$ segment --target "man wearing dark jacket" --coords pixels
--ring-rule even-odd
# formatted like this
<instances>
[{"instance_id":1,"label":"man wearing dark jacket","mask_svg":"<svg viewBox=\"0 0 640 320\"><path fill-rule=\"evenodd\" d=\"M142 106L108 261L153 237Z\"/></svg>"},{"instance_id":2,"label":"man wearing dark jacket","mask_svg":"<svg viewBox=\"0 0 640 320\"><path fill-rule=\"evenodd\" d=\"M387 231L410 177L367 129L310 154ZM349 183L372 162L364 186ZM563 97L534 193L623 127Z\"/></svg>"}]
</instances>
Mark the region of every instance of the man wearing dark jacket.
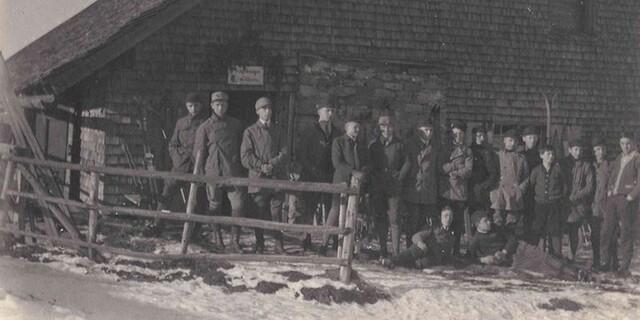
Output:
<instances>
[{"instance_id":1,"label":"man wearing dark jacket","mask_svg":"<svg viewBox=\"0 0 640 320\"><path fill-rule=\"evenodd\" d=\"M326 100L315 105L318 116L318 120L302 132L296 151L296 160L300 165L302 170L300 178L302 181L331 183L334 169L331 158L331 151L333 140L339 135L339 131L332 123L334 112L334 106ZM331 207L331 194L306 192L303 196L303 212L299 215L290 216L290 223L312 224L314 215L319 204L322 210L328 213ZM311 236L307 234L302 244L304 249L311 249Z\"/></svg>"},{"instance_id":2,"label":"man wearing dark jacket","mask_svg":"<svg viewBox=\"0 0 640 320\"><path fill-rule=\"evenodd\" d=\"M524 144L523 148L521 152L525 159L528 167L530 171L542 163L539 153L539 130L533 126L526 126L522 133L522 140ZM532 229L532 225L535 219L535 203L533 190L529 189L523 193L523 209L522 213L523 229L524 234L531 236Z\"/></svg>"},{"instance_id":3,"label":"man wearing dark jacket","mask_svg":"<svg viewBox=\"0 0 640 320\"><path fill-rule=\"evenodd\" d=\"M605 263L601 269L605 271L610 270L611 266L607 265L611 260L610 246L612 241L616 241L615 236L616 226L620 225L620 235L622 258L618 274L625 277L630 275L629 269L633 253L633 242L635 222L638 214L638 198L640 194L640 156L636 150L637 143L631 134L626 133L618 140L622 152L612 164L607 185L607 208L605 212L602 230L601 256Z\"/></svg>"},{"instance_id":4,"label":"man wearing dark jacket","mask_svg":"<svg viewBox=\"0 0 640 320\"><path fill-rule=\"evenodd\" d=\"M508 265L508 258L514 253L517 246L517 241L514 235L509 235L502 229L492 228L490 215L485 211L480 210L474 213L472 218L476 227L476 232L470 241L466 256L474 262L478 262L483 264L496 265Z\"/></svg>"},{"instance_id":5,"label":"man wearing dark jacket","mask_svg":"<svg viewBox=\"0 0 640 320\"><path fill-rule=\"evenodd\" d=\"M378 122L380 136L370 144L369 149L372 166L371 179L371 199L375 220L375 229L379 239L382 257L387 255L387 235L390 226L392 243L392 255L398 255L400 248L399 209L401 201L401 191L403 182L409 170L409 163L404 143L394 135L395 122L391 116L384 115L379 117Z\"/></svg>"},{"instance_id":6,"label":"man wearing dark jacket","mask_svg":"<svg viewBox=\"0 0 640 320\"><path fill-rule=\"evenodd\" d=\"M592 203L592 215L589 222L591 227L591 243L593 255L593 260L592 265L593 269L599 269L602 263L600 256L600 240L602 223L606 208L607 198L607 183L609 178L611 163L607 158L607 149L605 141L599 136L595 136L592 142L592 146L595 160L593 164L595 172L595 190L594 199ZM613 270L618 270L617 247L617 236L613 236L616 240L610 242L611 248L609 249L610 255L610 261L606 262Z\"/></svg>"},{"instance_id":7,"label":"man wearing dark jacket","mask_svg":"<svg viewBox=\"0 0 640 320\"><path fill-rule=\"evenodd\" d=\"M228 95L223 92L214 92L211 96L211 107L213 111L212 115L197 129L194 146L194 158L200 157L205 160L198 170L208 176L215 177L240 177L244 174L240 159L240 148L243 130L241 122L237 119L226 115L228 108ZM232 217L243 217L246 188L235 186L222 186L209 183L206 187L209 206L209 214L219 216L224 195L230 200ZM240 227L232 226L233 237L231 250L238 253L242 252L239 241L240 233ZM218 241L224 248L220 227L216 226L218 237Z\"/></svg>"},{"instance_id":8,"label":"man wearing dark jacket","mask_svg":"<svg viewBox=\"0 0 640 320\"><path fill-rule=\"evenodd\" d=\"M566 220L569 237L571 255L570 259L574 260L578 245L578 231L580 227L591 215L591 202L594 190L594 175L592 165L583 159L582 154L583 145L581 139L572 139L569 143L569 155L560 163L567 181L567 198L565 202L565 210L568 214Z\"/></svg>"},{"instance_id":9,"label":"man wearing dark jacket","mask_svg":"<svg viewBox=\"0 0 640 320\"><path fill-rule=\"evenodd\" d=\"M269 98L263 97L256 100L255 107L258 118L257 122L245 129L240 151L242 165L249 170L249 178L286 179L286 167L288 160L288 151L283 142L280 129L271 121L273 104ZM255 205L255 218L280 222L284 195L280 192L270 189L249 186L248 192ZM264 250L264 231L256 227L255 231L256 241L256 252L261 254ZM276 231L273 236L277 241L275 253L284 253L283 238L282 232Z\"/></svg>"},{"instance_id":10,"label":"man wearing dark jacket","mask_svg":"<svg viewBox=\"0 0 640 320\"><path fill-rule=\"evenodd\" d=\"M368 148L359 139L360 124L355 121L347 121L345 124L345 134L335 139L332 145L332 162L335 169L333 176L333 183L345 183L350 184L352 175L362 179L369 170ZM332 203L330 212L326 222L326 226L337 226L339 215L340 199L340 195L334 194L332 197ZM323 255L326 253L329 237L325 234L323 243L318 252Z\"/></svg>"},{"instance_id":11,"label":"man wearing dark jacket","mask_svg":"<svg viewBox=\"0 0 640 320\"><path fill-rule=\"evenodd\" d=\"M473 167L470 180L470 191L469 200L470 212L475 212L479 210L487 211L491 205L489 198L489 192L497 187L499 176L498 160L495 152L489 144L487 138L487 132L484 126L473 128L472 132L474 139L470 147L473 155Z\"/></svg>"},{"instance_id":12,"label":"man wearing dark jacket","mask_svg":"<svg viewBox=\"0 0 640 320\"><path fill-rule=\"evenodd\" d=\"M206 113L203 109L203 98L197 93L187 93L185 100L185 106L189 114L177 120L173 134L168 144L168 149L172 164L171 172L184 173L193 173L194 160L193 155L193 148L195 140L195 134L197 129L206 119ZM175 180L165 180L163 190L158 200L157 210L166 210L172 198L186 183ZM149 235L156 235L162 230L162 220L156 220L154 224L145 233Z\"/></svg>"}]
</instances>

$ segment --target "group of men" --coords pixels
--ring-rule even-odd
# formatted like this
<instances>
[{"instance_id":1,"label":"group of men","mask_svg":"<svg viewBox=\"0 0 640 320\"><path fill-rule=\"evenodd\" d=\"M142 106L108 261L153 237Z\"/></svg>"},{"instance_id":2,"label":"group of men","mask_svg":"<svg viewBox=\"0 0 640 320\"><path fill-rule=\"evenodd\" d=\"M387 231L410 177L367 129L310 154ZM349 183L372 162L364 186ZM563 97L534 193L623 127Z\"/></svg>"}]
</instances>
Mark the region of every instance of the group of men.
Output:
<instances>
[{"instance_id":1,"label":"group of men","mask_svg":"<svg viewBox=\"0 0 640 320\"><path fill-rule=\"evenodd\" d=\"M362 177L366 182L364 190L370 194L370 205L382 257L389 256L387 240L391 234L391 257L401 257L401 234L406 235L406 246L437 247L440 254L445 251L453 257L461 255L461 239L470 226L469 212L473 214L476 227L490 221L506 238L522 240L536 247L545 240L552 255L561 256L562 236L565 231L569 233L570 259L574 259L578 246L578 230L586 223L592 228L593 268L618 271L628 275L633 243L633 228L640 190L640 159L633 136L626 134L619 139L621 154L613 161L607 161L605 141L594 139L592 145L596 160L592 163L584 159L585 143L579 139L569 141L569 156L556 162L554 149L548 146L538 146L539 134L534 127L526 127L522 133L523 148L519 150L520 135L513 129L503 133L503 147L497 153L488 142L488 132L483 126L473 128L471 146L465 144L466 124L455 120L450 127L450 139L436 137L437 128L429 119L419 119L406 139L398 138L396 118L390 114L379 115L375 139L363 142L359 122L348 120L344 126L344 135L333 123L334 107L329 101L315 105L318 118L296 137L296 159L291 159L280 130L272 121L273 103L265 96L254 103L258 121L244 130L239 120L227 115L228 95L221 91L210 95L211 116L203 109L204 101L198 94L187 94L186 106L190 114L178 121L169 146L174 171L193 172L195 162L200 166L195 172L215 177L242 176L247 169L250 177L288 179L294 166L302 181L349 183L352 176ZM228 197L233 217L244 217L246 211L261 219L282 220L284 193L265 188L207 185L208 213L219 216L223 197ZM337 225L341 197L317 193L304 193L302 197L302 208L289 208L289 222L310 224L319 207L328 209L325 225ZM177 183L167 182L159 202L159 209L164 209L177 188ZM262 230L256 229L256 252L264 252L264 236ZM238 227L233 227L232 251L241 252ZM282 232L275 232L276 252L284 252ZM317 252L325 255L331 241L330 237L324 237ZM618 265L616 244L618 233L622 243L622 263ZM311 237L307 234L302 244L305 249L312 248ZM483 243L469 239L474 251ZM439 240L446 240L447 246L435 246Z\"/></svg>"}]
</instances>

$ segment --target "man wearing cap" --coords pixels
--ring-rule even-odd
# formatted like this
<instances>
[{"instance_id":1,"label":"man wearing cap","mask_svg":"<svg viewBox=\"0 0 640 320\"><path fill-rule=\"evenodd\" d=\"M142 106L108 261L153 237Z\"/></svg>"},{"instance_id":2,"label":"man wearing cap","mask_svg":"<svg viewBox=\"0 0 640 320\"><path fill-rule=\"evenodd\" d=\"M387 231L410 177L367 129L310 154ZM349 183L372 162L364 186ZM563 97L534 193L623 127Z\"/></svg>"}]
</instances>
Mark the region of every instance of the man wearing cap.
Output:
<instances>
[{"instance_id":1,"label":"man wearing cap","mask_svg":"<svg viewBox=\"0 0 640 320\"><path fill-rule=\"evenodd\" d=\"M258 119L254 124L245 129L240 150L242 165L249 170L249 178L280 179L286 179L286 167L288 160L288 152L279 129L272 121L272 112L273 104L269 98L261 97L255 102L255 108ZM284 194L271 189L249 186L248 192L257 210L256 217L260 219L269 220L280 222ZM255 228L256 242L256 252L261 254L264 250L264 237L262 229ZM275 231L274 236L277 242L275 249L276 253L284 253L283 236L280 231Z\"/></svg>"},{"instance_id":2,"label":"man wearing cap","mask_svg":"<svg viewBox=\"0 0 640 320\"><path fill-rule=\"evenodd\" d=\"M584 146L581 139L575 138L569 141L569 155L560 162L561 167L567 180L567 189L565 201L565 212L568 213L566 221L569 234L569 239L571 255L571 259L574 260L578 245L578 231L583 222L590 216L591 206L591 200L594 190L594 175L592 167L588 162L583 160L582 151Z\"/></svg>"},{"instance_id":3,"label":"man wearing cap","mask_svg":"<svg viewBox=\"0 0 640 320\"><path fill-rule=\"evenodd\" d=\"M607 148L604 139L599 136L595 136L592 141L592 146L595 159L593 164L595 171L595 192L592 204L592 214L589 222L591 227L591 243L593 254L592 268L596 270L601 267L602 262L600 258L600 239L602 223L606 208L607 198L607 184L611 163L607 158ZM618 268L617 251L617 241L613 241L609 244L612 246L609 250L610 254L610 261L604 263L610 265L614 271Z\"/></svg>"},{"instance_id":4,"label":"man wearing cap","mask_svg":"<svg viewBox=\"0 0 640 320\"><path fill-rule=\"evenodd\" d=\"M301 180L312 182L331 182L334 170L331 158L331 149L333 141L339 134L339 130L331 123L334 115L334 106L327 101L323 101L315 105L318 116L317 121L303 130L296 149L296 161L302 166ZM328 212L331 207L331 194L307 192L303 195L304 211L300 216L291 217L293 223L312 224L314 215L319 204ZM302 244L304 249L311 249L311 236L307 234Z\"/></svg>"},{"instance_id":5,"label":"man wearing cap","mask_svg":"<svg viewBox=\"0 0 640 320\"><path fill-rule=\"evenodd\" d=\"M406 149L409 162L409 169L403 184L403 194L407 212L406 224L403 231L406 236L406 243L407 249L411 244L410 238L419 231L424 229L428 224L433 225L439 224L439 213L437 205L438 195L438 164L440 148L434 137L434 127L431 121L420 119L416 125L414 133L408 140Z\"/></svg>"},{"instance_id":6,"label":"man wearing cap","mask_svg":"<svg viewBox=\"0 0 640 320\"><path fill-rule=\"evenodd\" d=\"M539 153L538 147L539 147L539 130L533 126L526 126L522 133L522 139L524 146L521 152L524 156L530 171L542 163ZM532 230L532 225L536 215L535 210L535 202L533 190L526 190L524 196L523 225L525 234L531 234Z\"/></svg>"},{"instance_id":7,"label":"man wearing cap","mask_svg":"<svg viewBox=\"0 0 640 320\"><path fill-rule=\"evenodd\" d=\"M490 192L491 207L494 211L493 222L499 227L507 227L508 231L518 236L522 236L524 232L522 224L521 213L524 207L523 200L523 195L526 190L527 182L529 175L529 169L525 157L516 151L516 147L517 135L513 129L506 132L503 138L503 149L498 152L499 169L500 175L497 189Z\"/></svg>"},{"instance_id":8,"label":"man wearing cap","mask_svg":"<svg viewBox=\"0 0 640 320\"><path fill-rule=\"evenodd\" d=\"M443 176L440 180L441 184L441 194L445 202L453 209L454 217L452 227L456 237L454 245L454 254L459 256L460 243L460 239L465 230L464 219L464 212L467 206L466 202L469 196L468 187L473 167L473 156L470 148L465 145L465 140L466 124L461 121L453 121L451 125L452 141L447 150L441 155L443 156L441 170Z\"/></svg>"},{"instance_id":9,"label":"man wearing cap","mask_svg":"<svg viewBox=\"0 0 640 320\"><path fill-rule=\"evenodd\" d=\"M472 129L473 136L473 140L470 147L473 155L473 167L470 180L470 189L469 204L471 213L480 210L487 211L490 207L489 192L496 188L499 176L498 169L498 163L495 151L488 142L487 135L487 130L483 125Z\"/></svg>"},{"instance_id":10,"label":"man wearing cap","mask_svg":"<svg viewBox=\"0 0 640 320\"><path fill-rule=\"evenodd\" d=\"M636 150L637 141L632 134L624 133L619 141L621 153L611 165L607 187L607 206L604 217L602 231L601 256L605 264L600 268L604 271L611 271L611 265L607 264L612 260L611 244L615 239L616 226L620 225L620 236L622 256L622 260L620 264L619 275L626 277L630 275L629 269L633 253L634 227L638 212L638 198L640 194L640 156Z\"/></svg>"},{"instance_id":11,"label":"man wearing cap","mask_svg":"<svg viewBox=\"0 0 640 320\"><path fill-rule=\"evenodd\" d=\"M359 136L360 128L359 123L354 120L350 120L345 123L345 134L335 139L332 145L332 163L335 169L333 176L333 183L345 183L350 184L352 176L362 180L369 171L368 149L360 140ZM340 199L340 195L334 194L332 197L332 205L326 223L327 226L337 226L339 215ZM326 254L327 247L329 240L329 235L324 235L323 244L319 249L319 253L322 255Z\"/></svg>"},{"instance_id":12,"label":"man wearing cap","mask_svg":"<svg viewBox=\"0 0 640 320\"><path fill-rule=\"evenodd\" d=\"M193 150L195 139L196 129L207 119L207 113L203 109L203 98L197 93L192 92L187 94L185 101L185 106L189 114L177 120L173 134L168 144L168 149L172 164L171 172L184 173L193 173L194 160L193 155ZM183 182L175 180L165 180L164 188L158 200L157 210L165 210L173 197L181 187L187 184ZM150 235L158 235L162 228L162 220L158 220L144 233Z\"/></svg>"},{"instance_id":13,"label":"man wearing cap","mask_svg":"<svg viewBox=\"0 0 640 320\"><path fill-rule=\"evenodd\" d=\"M211 96L212 115L197 129L194 147L194 157L201 157L204 161L200 161L201 165L198 171L212 177L241 177L243 173L240 157L240 148L243 130L241 122L237 119L226 115L228 108L228 95L223 92L214 92ZM246 192L243 187L233 186L223 186L209 183L206 188L209 205L209 213L213 215L220 215L223 197L227 197L230 203L233 217L242 217L244 213L244 200ZM240 227L232 226L233 237L231 247L233 251L238 253L242 251L239 240L240 234ZM220 227L216 225L219 243L224 247L220 231Z\"/></svg>"},{"instance_id":14,"label":"man wearing cap","mask_svg":"<svg viewBox=\"0 0 640 320\"><path fill-rule=\"evenodd\" d=\"M389 115L381 115L378 119L378 125L380 134L369 146L370 157L372 166L371 179L371 197L375 220L374 228L379 239L382 257L387 255L387 237L389 226L391 230L392 252L394 256L400 253L400 245L399 208L401 203L402 185L410 166L404 143L394 135L395 125L395 119Z\"/></svg>"}]
</instances>

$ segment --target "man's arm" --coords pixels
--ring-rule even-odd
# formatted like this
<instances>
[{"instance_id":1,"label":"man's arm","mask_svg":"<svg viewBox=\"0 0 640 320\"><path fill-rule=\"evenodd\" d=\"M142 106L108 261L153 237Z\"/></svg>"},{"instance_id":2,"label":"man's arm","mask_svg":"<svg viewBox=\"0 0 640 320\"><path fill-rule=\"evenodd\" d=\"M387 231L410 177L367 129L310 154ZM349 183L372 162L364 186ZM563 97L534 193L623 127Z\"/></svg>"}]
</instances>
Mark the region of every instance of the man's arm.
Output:
<instances>
[{"instance_id":1,"label":"man's arm","mask_svg":"<svg viewBox=\"0 0 640 320\"><path fill-rule=\"evenodd\" d=\"M450 173L451 176L455 176L460 178L463 179L467 179L471 177L472 170L473 164L473 157L469 149L467 148L466 148L464 153L464 165L462 168L458 169L453 169Z\"/></svg>"},{"instance_id":2,"label":"man's arm","mask_svg":"<svg viewBox=\"0 0 640 320\"><path fill-rule=\"evenodd\" d=\"M352 172L352 168L346 161L344 157L343 147L340 142L345 140L338 138L333 141L332 146L332 151L331 155L332 159L332 163L336 171L341 172Z\"/></svg>"},{"instance_id":3,"label":"man's arm","mask_svg":"<svg viewBox=\"0 0 640 320\"><path fill-rule=\"evenodd\" d=\"M241 162L243 166L247 169L251 170L260 171L263 163L256 155L254 142L251 136L252 135L248 127L244 132L242 141L240 149L241 157Z\"/></svg>"},{"instance_id":4,"label":"man's arm","mask_svg":"<svg viewBox=\"0 0 640 320\"><path fill-rule=\"evenodd\" d=\"M204 173L204 168L205 166L204 161L208 156L207 144L208 146L208 138L206 132L205 125L200 125L196 131L196 133L193 150L193 156L195 164L199 163L199 166L196 168L194 168L196 173Z\"/></svg>"},{"instance_id":5,"label":"man's arm","mask_svg":"<svg viewBox=\"0 0 640 320\"><path fill-rule=\"evenodd\" d=\"M585 172L584 182L584 186L578 190L575 191L572 201L580 201L585 199L589 197L593 194L594 188L594 175L593 170L591 165L586 164L588 168Z\"/></svg>"},{"instance_id":6,"label":"man's arm","mask_svg":"<svg viewBox=\"0 0 640 320\"><path fill-rule=\"evenodd\" d=\"M175 127L171 138L168 143L168 149L170 157L174 166L179 165L182 161L184 152L178 138L179 136L179 131L180 123L178 120Z\"/></svg>"}]
</instances>

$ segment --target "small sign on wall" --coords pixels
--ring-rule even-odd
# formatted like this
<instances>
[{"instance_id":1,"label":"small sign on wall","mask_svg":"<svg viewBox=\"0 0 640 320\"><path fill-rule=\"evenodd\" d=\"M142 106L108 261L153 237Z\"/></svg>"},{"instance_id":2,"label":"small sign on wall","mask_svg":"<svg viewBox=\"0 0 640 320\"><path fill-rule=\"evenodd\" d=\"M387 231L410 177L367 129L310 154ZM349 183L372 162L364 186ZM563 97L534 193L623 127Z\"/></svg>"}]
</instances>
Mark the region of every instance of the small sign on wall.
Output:
<instances>
[{"instance_id":1,"label":"small sign on wall","mask_svg":"<svg viewBox=\"0 0 640 320\"><path fill-rule=\"evenodd\" d=\"M228 68L228 84L237 85L264 85L264 68L261 66L232 66Z\"/></svg>"}]
</instances>

